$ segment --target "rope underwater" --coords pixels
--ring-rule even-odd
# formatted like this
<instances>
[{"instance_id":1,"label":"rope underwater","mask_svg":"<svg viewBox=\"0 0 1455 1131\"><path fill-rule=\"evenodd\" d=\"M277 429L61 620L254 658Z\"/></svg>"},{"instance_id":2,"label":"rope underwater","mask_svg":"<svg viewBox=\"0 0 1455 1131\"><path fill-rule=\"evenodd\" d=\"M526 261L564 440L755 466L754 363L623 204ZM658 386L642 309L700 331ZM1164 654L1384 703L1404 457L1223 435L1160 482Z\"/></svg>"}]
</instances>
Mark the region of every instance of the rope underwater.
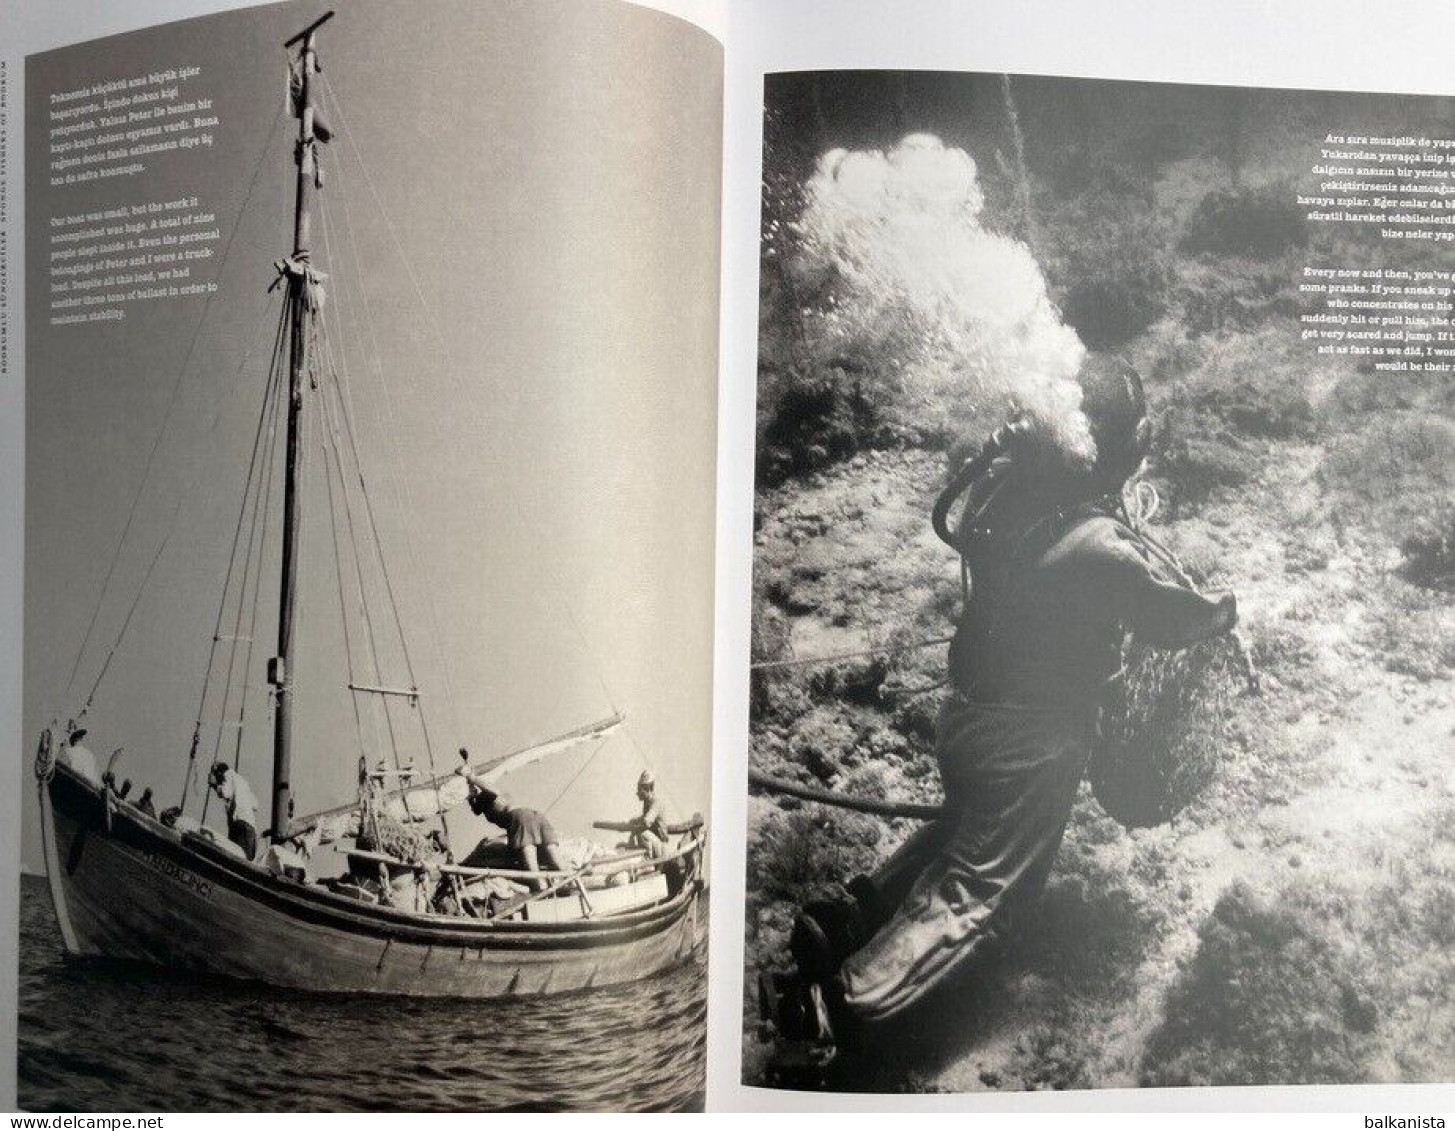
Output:
<instances>
[{"instance_id":1,"label":"rope underwater","mask_svg":"<svg viewBox=\"0 0 1455 1131\"><path fill-rule=\"evenodd\" d=\"M749 768L748 779L750 786L769 792L815 802L841 809L880 816L932 821L946 815L942 806L917 803L889 801L844 794L824 788L807 786Z\"/></svg>"},{"instance_id":2,"label":"rope underwater","mask_svg":"<svg viewBox=\"0 0 1455 1131\"><path fill-rule=\"evenodd\" d=\"M782 669L819 664L826 664L856 659L898 655L948 645L953 638L947 635L905 645L886 648L872 648L813 657L753 662L750 671Z\"/></svg>"},{"instance_id":3,"label":"rope underwater","mask_svg":"<svg viewBox=\"0 0 1455 1131\"><path fill-rule=\"evenodd\" d=\"M749 785L763 791L796 798L840 809L880 816L934 821L945 814L941 806L855 796L824 788L803 785L750 767L748 774ZM1159 501L1155 489L1143 482L1135 490L1135 517L1122 498L1120 518L1136 533L1148 552L1175 577L1178 583L1195 592L1199 589L1181 562L1171 550L1145 530L1144 522L1156 512ZM953 638L946 636L890 648L870 648L815 657L757 662L750 665L750 671L776 670L857 659L897 655L947 644ZM1228 633L1250 692L1257 694L1261 689L1261 683L1246 640L1236 628ZM1146 494L1152 495L1149 503L1142 502Z\"/></svg>"}]
</instances>

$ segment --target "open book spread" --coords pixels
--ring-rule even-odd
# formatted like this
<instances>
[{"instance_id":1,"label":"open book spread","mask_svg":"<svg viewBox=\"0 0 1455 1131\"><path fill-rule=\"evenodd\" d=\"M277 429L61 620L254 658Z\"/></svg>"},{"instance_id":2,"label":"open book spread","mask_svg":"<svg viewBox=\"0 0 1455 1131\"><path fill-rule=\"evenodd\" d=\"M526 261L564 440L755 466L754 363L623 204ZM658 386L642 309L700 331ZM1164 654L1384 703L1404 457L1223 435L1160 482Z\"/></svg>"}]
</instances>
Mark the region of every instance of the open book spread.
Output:
<instances>
[{"instance_id":1,"label":"open book spread","mask_svg":"<svg viewBox=\"0 0 1455 1131\"><path fill-rule=\"evenodd\" d=\"M1329 47L1369 82L1277 58L1236 83L1198 63L1219 42L1276 40L1301 14L1244 11L1212 28L1190 3L1148 17L1140 55L1078 50L1117 37L1131 15L951 5L478 0L97 5L88 14L17 0L3 17L0 388L4 718L19 753L10 785L18 986L5 1001L7 1104L31 1112L917 1109L935 1101L1072 1110L1110 1088L1130 1107L1323 1104L1435 1128L1455 1073L1455 89L1424 81L1455 18L1426 3L1427 34ZM1332 6L1329 32L1360 23L1358 5Z\"/></svg>"}]
</instances>

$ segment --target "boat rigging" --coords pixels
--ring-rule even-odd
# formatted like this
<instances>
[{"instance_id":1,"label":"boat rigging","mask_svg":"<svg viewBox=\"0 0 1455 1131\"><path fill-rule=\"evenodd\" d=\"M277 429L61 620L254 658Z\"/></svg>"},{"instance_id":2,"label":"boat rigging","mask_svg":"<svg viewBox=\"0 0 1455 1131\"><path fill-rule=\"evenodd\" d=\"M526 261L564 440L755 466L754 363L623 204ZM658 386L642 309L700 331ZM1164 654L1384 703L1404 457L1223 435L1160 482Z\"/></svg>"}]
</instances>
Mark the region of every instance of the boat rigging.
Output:
<instances>
[{"instance_id":1,"label":"boat rigging","mask_svg":"<svg viewBox=\"0 0 1455 1131\"><path fill-rule=\"evenodd\" d=\"M44 732L36 760L48 878L65 945L74 953L97 953L310 989L488 997L556 992L633 978L678 961L694 947L706 834L700 817L637 834L636 822L597 822L597 828L626 831L630 839L614 847L560 839L542 813L512 803L500 790L506 776L564 750L588 749L586 764L625 723L620 712L478 763L463 749L453 772L439 769L416 668L365 474L350 396L324 311L332 281L316 262L312 225L324 176L321 153L335 134L318 107L318 36L334 14L329 11L290 39L288 110L297 121L291 251L275 264L281 301L177 806L159 815L128 800L127 785L97 776L78 745L95 690L70 726ZM299 683L305 502L322 494L327 504L327 533L346 669L340 682L351 703L358 769L355 801L301 816L295 812L296 729ZM273 725L266 827L234 835L252 793L239 773L269 548L278 541L276 646L266 664ZM509 845L487 839L467 856L450 846L446 814L465 807L509 832ZM226 804L230 839L221 841L205 825L213 794ZM343 875L320 875L313 854L331 843L346 863ZM208 767L199 820L189 815L201 760ZM103 678L131 623L139 592L101 669ZM168 542L164 537L141 584L144 590ZM122 545L134 526L135 503L123 528ZM281 511L273 507L281 473Z\"/></svg>"}]
</instances>

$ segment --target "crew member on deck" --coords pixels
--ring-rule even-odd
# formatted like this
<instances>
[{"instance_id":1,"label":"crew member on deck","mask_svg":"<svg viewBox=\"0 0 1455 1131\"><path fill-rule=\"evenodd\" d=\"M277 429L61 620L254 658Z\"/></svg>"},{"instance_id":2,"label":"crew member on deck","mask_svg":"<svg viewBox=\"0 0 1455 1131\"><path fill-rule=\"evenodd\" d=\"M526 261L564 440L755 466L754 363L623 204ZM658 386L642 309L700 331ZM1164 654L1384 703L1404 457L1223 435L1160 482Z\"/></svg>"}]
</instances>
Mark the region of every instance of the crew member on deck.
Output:
<instances>
[{"instance_id":1,"label":"crew member on deck","mask_svg":"<svg viewBox=\"0 0 1455 1131\"><path fill-rule=\"evenodd\" d=\"M558 852L559 839L548 818L537 810L512 805L506 797L470 771L467 752L462 750L462 762L457 772L465 778L470 790L469 803L471 810L506 832L506 843L515 858L513 862L524 871L565 870ZM487 848L492 839L487 836L463 863L470 865L489 855Z\"/></svg>"},{"instance_id":2,"label":"crew member on deck","mask_svg":"<svg viewBox=\"0 0 1455 1131\"><path fill-rule=\"evenodd\" d=\"M87 781L97 785L101 784L101 777L94 754L81 743L87 733L86 729L71 722L68 727L68 737L58 756L58 761L66 765Z\"/></svg>"},{"instance_id":3,"label":"crew member on deck","mask_svg":"<svg viewBox=\"0 0 1455 1131\"><path fill-rule=\"evenodd\" d=\"M637 783L636 794L642 805L642 814L630 821L630 847L645 848L649 858L656 859L666 855L669 845L669 833L664 805L657 796L654 775L648 770L642 773Z\"/></svg>"},{"instance_id":4,"label":"crew member on deck","mask_svg":"<svg viewBox=\"0 0 1455 1131\"><path fill-rule=\"evenodd\" d=\"M250 862L256 856L258 840L257 827L257 801L251 788L244 778L224 762L219 761L213 765L210 775L211 788L225 805L228 824L228 838L240 848Z\"/></svg>"}]
</instances>

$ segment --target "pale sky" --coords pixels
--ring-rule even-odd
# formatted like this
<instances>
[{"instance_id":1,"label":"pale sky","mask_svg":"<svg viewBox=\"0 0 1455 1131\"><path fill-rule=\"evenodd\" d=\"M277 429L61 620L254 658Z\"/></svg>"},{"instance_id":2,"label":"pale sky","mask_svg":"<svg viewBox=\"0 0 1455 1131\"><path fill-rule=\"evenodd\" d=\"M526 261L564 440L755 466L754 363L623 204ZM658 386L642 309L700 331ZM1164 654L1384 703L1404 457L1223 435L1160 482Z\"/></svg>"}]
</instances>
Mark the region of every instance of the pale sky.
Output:
<instances>
[{"instance_id":1,"label":"pale sky","mask_svg":"<svg viewBox=\"0 0 1455 1131\"><path fill-rule=\"evenodd\" d=\"M351 1L319 35L320 61L343 114L324 114L337 137L325 150L327 224L314 218L316 263L331 274L327 315L347 353L347 373L371 489L436 752L445 769L462 743L483 758L622 709L629 726L582 771L586 747L506 783L518 802L544 808L579 771L582 776L550 814L565 833L583 833L592 818L630 815L636 774L649 762L681 814L709 808L721 51L709 37L670 17L615 3ZM292 119L274 125L283 97L283 41L327 6L291 3L197 20L31 58L27 76L29 294L44 296L47 214L194 194L217 211L224 238L237 231L204 319L202 301L130 306L124 323L49 327L45 301L29 303L24 727L30 742L51 717L76 713L178 504L175 529L89 717L88 745L100 758L125 745L120 773L176 803L263 383L277 295L266 295L275 259L291 247ZM154 176L55 190L43 184L47 92L179 65L196 65L223 121L211 153L156 161ZM316 447L308 471L293 784L299 814L352 799L358 752L344 681L321 459ZM66 680L193 332L198 341L98 629L69 697ZM276 624L269 600L256 648L242 769L267 807L272 720L260 684ZM25 863L38 866L34 798L26 791ZM276 586L276 544L263 572L267 592ZM244 209L244 193L258 157L264 164ZM396 652L384 682L404 683Z\"/></svg>"}]
</instances>

